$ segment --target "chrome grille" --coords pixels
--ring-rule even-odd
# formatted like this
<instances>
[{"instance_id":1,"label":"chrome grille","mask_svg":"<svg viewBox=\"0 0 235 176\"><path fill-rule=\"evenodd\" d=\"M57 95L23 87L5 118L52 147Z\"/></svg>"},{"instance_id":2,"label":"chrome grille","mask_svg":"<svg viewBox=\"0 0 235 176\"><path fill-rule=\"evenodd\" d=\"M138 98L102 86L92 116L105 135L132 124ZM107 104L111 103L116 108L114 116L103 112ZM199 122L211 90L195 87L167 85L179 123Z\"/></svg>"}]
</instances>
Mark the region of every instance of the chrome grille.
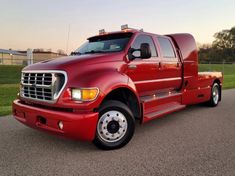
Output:
<instances>
[{"instance_id":1,"label":"chrome grille","mask_svg":"<svg viewBox=\"0 0 235 176\"><path fill-rule=\"evenodd\" d=\"M66 73L62 71L28 71L24 72L23 70L21 80L21 96L27 99L31 99L41 101L54 102L58 97L65 85L67 80Z\"/></svg>"}]
</instances>

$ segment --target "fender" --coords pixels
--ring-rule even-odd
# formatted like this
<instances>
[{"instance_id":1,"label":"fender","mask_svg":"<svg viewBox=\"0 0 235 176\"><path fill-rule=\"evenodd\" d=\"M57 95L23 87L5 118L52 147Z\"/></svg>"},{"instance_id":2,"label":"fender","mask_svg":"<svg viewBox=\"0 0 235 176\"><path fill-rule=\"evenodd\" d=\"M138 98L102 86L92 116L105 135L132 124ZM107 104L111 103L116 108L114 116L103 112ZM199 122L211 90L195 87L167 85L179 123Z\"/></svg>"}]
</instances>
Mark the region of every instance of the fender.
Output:
<instances>
[{"instance_id":1,"label":"fender","mask_svg":"<svg viewBox=\"0 0 235 176\"><path fill-rule=\"evenodd\" d=\"M133 82L127 75L120 72L119 73L117 69L111 68L105 68L107 69L102 68L102 69L93 69L86 72L79 76L79 82L77 81L78 79L73 78L75 79L72 82L79 84L78 87L98 87L100 91L99 95L95 101L90 103L94 104L94 106L98 106L104 99L109 93L116 89L121 88L126 88L130 90L136 97L138 101L138 102L140 106L140 101L137 92L136 88Z\"/></svg>"}]
</instances>

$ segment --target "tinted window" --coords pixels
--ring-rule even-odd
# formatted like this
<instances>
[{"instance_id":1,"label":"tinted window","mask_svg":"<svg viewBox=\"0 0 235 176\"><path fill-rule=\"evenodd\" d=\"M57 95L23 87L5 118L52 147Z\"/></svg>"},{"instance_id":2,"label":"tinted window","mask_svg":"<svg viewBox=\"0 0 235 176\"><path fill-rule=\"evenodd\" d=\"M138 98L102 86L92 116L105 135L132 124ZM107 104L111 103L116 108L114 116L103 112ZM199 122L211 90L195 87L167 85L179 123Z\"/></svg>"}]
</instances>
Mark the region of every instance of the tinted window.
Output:
<instances>
[{"instance_id":1,"label":"tinted window","mask_svg":"<svg viewBox=\"0 0 235 176\"><path fill-rule=\"evenodd\" d=\"M150 46L152 57L157 57L157 54L155 46L151 37L147 35L141 35L137 36L137 37L131 47L135 49L140 49L141 44L144 43L148 43ZM140 52L138 51L136 51L132 54L137 57L141 56L140 55Z\"/></svg>"},{"instance_id":2,"label":"tinted window","mask_svg":"<svg viewBox=\"0 0 235 176\"><path fill-rule=\"evenodd\" d=\"M166 58L175 58L175 55L174 50L171 43L169 39L161 37L158 37L158 42L159 42L163 57Z\"/></svg>"},{"instance_id":3,"label":"tinted window","mask_svg":"<svg viewBox=\"0 0 235 176\"><path fill-rule=\"evenodd\" d=\"M117 52L122 51L124 50L132 35L132 33L126 33L122 34L118 34L102 35L93 37L88 39L89 41L84 44L76 50L75 49L75 53L82 54L104 53L113 52Z\"/></svg>"}]
</instances>

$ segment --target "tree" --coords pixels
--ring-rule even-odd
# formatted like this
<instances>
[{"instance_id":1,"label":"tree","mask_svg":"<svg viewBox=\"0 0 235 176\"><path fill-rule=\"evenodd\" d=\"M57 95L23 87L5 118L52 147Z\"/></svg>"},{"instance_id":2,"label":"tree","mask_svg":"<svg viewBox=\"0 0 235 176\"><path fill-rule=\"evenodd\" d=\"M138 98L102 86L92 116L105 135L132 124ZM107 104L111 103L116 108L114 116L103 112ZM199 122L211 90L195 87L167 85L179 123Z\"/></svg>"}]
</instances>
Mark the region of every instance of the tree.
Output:
<instances>
[{"instance_id":1,"label":"tree","mask_svg":"<svg viewBox=\"0 0 235 176\"><path fill-rule=\"evenodd\" d=\"M215 47L217 49L222 49L220 50L227 49L235 49L235 27L234 27L229 30L228 29L224 30L221 31L214 34L215 40L213 43L213 47Z\"/></svg>"},{"instance_id":2,"label":"tree","mask_svg":"<svg viewBox=\"0 0 235 176\"><path fill-rule=\"evenodd\" d=\"M222 63L223 61L230 62L235 62L235 27L232 28L223 30L214 34L215 39L213 42L211 47L206 45L201 45L200 49L199 50L199 61L202 63L209 63L207 62L216 63Z\"/></svg>"},{"instance_id":3,"label":"tree","mask_svg":"<svg viewBox=\"0 0 235 176\"><path fill-rule=\"evenodd\" d=\"M37 48L32 51L34 52L42 52L46 51L42 48Z\"/></svg>"},{"instance_id":4,"label":"tree","mask_svg":"<svg viewBox=\"0 0 235 176\"><path fill-rule=\"evenodd\" d=\"M60 49L58 49L57 52L59 55L65 55L66 54L64 50Z\"/></svg>"}]
</instances>

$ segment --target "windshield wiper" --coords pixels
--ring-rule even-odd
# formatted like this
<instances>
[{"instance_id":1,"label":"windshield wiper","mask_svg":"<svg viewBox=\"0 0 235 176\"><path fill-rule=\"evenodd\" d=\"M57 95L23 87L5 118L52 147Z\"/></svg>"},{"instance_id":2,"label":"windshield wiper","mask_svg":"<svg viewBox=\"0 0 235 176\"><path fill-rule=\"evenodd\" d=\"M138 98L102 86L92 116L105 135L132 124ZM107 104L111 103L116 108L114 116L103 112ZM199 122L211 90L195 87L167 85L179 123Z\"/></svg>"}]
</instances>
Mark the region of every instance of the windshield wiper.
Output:
<instances>
[{"instance_id":1,"label":"windshield wiper","mask_svg":"<svg viewBox=\"0 0 235 176\"><path fill-rule=\"evenodd\" d=\"M71 56L76 55L81 55L83 53L77 52L71 52Z\"/></svg>"}]
</instances>

